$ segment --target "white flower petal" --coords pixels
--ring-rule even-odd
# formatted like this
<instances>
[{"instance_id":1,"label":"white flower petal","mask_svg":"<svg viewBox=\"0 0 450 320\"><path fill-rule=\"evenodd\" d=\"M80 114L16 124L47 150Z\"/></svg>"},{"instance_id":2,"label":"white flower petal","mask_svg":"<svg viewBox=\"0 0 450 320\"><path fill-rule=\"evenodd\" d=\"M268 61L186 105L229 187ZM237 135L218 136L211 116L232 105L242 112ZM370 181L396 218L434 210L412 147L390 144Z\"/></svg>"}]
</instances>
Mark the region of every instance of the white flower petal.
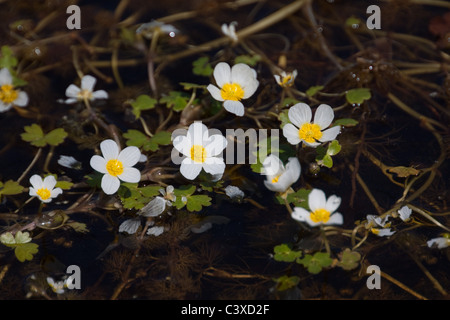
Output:
<instances>
[{"instance_id":1,"label":"white flower petal","mask_svg":"<svg viewBox=\"0 0 450 320\"><path fill-rule=\"evenodd\" d=\"M101 183L101 187L105 194L106 194L110 195L116 193L120 186L120 180L116 177L114 177L108 174L105 174L102 179Z\"/></svg>"},{"instance_id":2,"label":"white flower petal","mask_svg":"<svg viewBox=\"0 0 450 320\"><path fill-rule=\"evenodd\" d=\"M164 227L160 226L155 226L150 228L149 228L146 234L149 235L157 236L161 235L164 231Z\"/></svg>"},{"instance_id":3,"label":"white flower petal","mask_svg":"<svg viewBox=\"0 0 450 320\"><path fill-rule=\"evenodd\" d=\"M294 157L290 157L287 164L286 165L286 173L289 177L290 186L294 183L299 179L301 171L301 167L298 158Z\"/></svg>"},{"instance_id":4,"label":"white flower petal","mask_svg":"<svg viewBox=\"0 0 450 320\"><path fill-rule=\"evenodd\" d=\"M225 100L223 105L224 105L225 110L226 110L231 113L236 115L237 116L243 116L245 112L244 107L244 105L239 101L229 100Z\"/></svg>"},{"instance_id":5,"label":"white flower petal","mask_svg":"<svg viewBox=\"0 0 450 320\"><path fill-rule=\"evenodd\" d=\"M135 168L129 167L125 167L122 174L118 175L117 177L121 180L125 182L133 183L137 183L139 182L141 178L141 174L139 170Z\"/></svg>"},{"instance_id":6,"label":"white flower petal","mask_svg":"<svg viewBox=\"0 0 450 320\"><path fill-rule=\"evenodd\" d=\"M139 161L141 154L140 149L134 146L129 146L122 150L119 154L117 159L122 162L123 166L126 167L131 167L135 165Z\"/></svg>"},{"instance_id":7,"label":"white flower petal","mask_svg":"<svg viewBox=\"0 0 450 320\"><path fill-rule=\"evenodd\" d=\"M246 85L251 84L251 83L255 78L254 79L254 74L251 68L247 65L242 63L239 63L234 65L231 69L231 82L239 84L242 87L246 87Z\"/></svg>"},{"instance_id":8,"label":"white flower petal","mask_svg":"<svg viewBox=\"0 0 450 320\"><path fill-rule=\"evenodd\" d=\"M210 83L207 87L207 89L213 98L218 101L224 101L221 94L221 90L215 86L211 84Z\"/></svg>"},{"instance_id":9,"label":"white flower petal","mask_svg":"<svg viewBox=\"0 0 450 320\"><path fill-rule=\"evenodd\" d=\"M101 142L100 147L101 150L104 157L106 161L108 161L112 159L117 159L119 154L119 148L117 144L114 140L109 139Z\"/></svg>"},{"instance_id":10,"label":"white flower petal","mask_svg":"<svg viewBox=\"0 0 450 320\"><path fill-rule=\"evenodd\" d=\"M301 140L299 136L299 129L294 126L294 125L290 123L283 125L283 135L287 140L289 143L294 145L299 144Z\"/></svg>"},{"instance_id":11,"label":"white flower petal","mask_svg":"<svg viewBox=\"0 0 450 320\"><path fill-rule=\"evenodd\" d=\"M314 142L310 143L310 142L303 141L305 144L311 147L316 147L320 145L322 143Z\"/></svg>"},{"instance_id":12,"label":"white flower petal","mask_svg":"<svg viewBox=\"0 0 450 320\"><path fill-rule=\"evenodd\" d=\"M324 104L320 104L316 110L314 117L314 123L319 125L321 129L324 129L328 127L332 122L334 118L334 112L332 108L328 105Z\"/></svg>"},{"instance_id":13,"label":"white flower petal","mask_svg":"<svg viewBox=\"0 0 450 320\"><path fill-rule=\"evenodd\" d=\"M203 169L208 173L212 175L221 174L225 171L226 166L222 158L212 157L211 158L207 158L205 162L203 164Z\"/></svg>"},{"instance_id":14,"label":"white flower petal","mask_svg":"<svg viewBox=\"0 0 450 320\"><path fill-rule=\"evenodd\" d=\"M11 109L12 105L11 103L6 104L4 103L0 100L0 112L5 112Z\"/></svg>"},{"instance_id":15,"label":"white flower petal","mask_svg":"<svg viewBox=\"0 0 450 320\"><path fill-rule=\"evenodd\" d=\"M227 141L225 137L221 135L217 134L211 136L205 141L204 146L206 153L207 157L217 156L217 155L221 154L226 147L227 145Z\"/></svg>"},{"instance_id":16,"label":"white flower petal","mask_svg":"<svg viewBox=\"0 0 450 320\"><path fill-rule=\"evenodd\" d=\"M225 62L221 62L215 66L213 73L214 77L214 78L219 88L222 88L224 84L231 82L231 70L230 66L226 63Z\"/></svg>"},{"instance_id":17,"label":"white flower petal","mask_svg":"<svg viewBox=\"0 0 450 320\"><path fill-rule=\"evenodd\" d=\"M108 99L109 95L108 94L105 90L99 90L94 92L93 92L92 97L93 101L95 99Z\"/></svg>"},{"instance_id":18,"label":"white flower petal","mask_svg":"<svg viewBox=\"0 0 450 320\"><path fill-rule=\"evenodd\" d=\"M81 82L81 89L84 90L89 90L87 91L93 92L96 82L97 81L96 78L90 75L86 75L82 77Z\"/></svg>"},{"instance_id":19,"label":"white flower petal","mask_svg":"<svg viewBox=\"0 0 450 320\"><path fill-rule=\"evenodd\" d=\"M332 195L327 199L325 209L331 213L337 210L341 203L341 198L336 196L337 195Z\"/></svg>"},{"instance_id":20,"label":"white flower petal","mask_svg":"<svg viewBox=\"0 0 450 320\"><path fill-rule=\"evenodd\" d=\"M22 91L19 91L17 99L13 102L15 106L23 107L27 105L29 101L29 99L27 93Z\"/></svg>"},{"instance_id":21,"label":"white flower petal","mask_svg":"<svg viewBox=\"0 0 450 320\"><path fill-rule=\"evenodd\" d=\"M79 100L76 98L71 98L67 99L60 102L67 104L72 104L77 102Z\"/></svg>"},{"instance_id":22,"label":"white flower petal","mask_svg":"<svg viewBox=\"0 0 450 320\"><path fill-rule=\"evenodd\" d=\"M332 214L329 219L325 224L328 225L342 225L343 223L343 217L341 213L335 212L337 213Z\"/></svg>"},{"instance_id":23,"label":"white flower petal","mask_svg":"<svg viewBox=\"0 0 450 320\"><path fill-rule=\"evenodd\" d=\"M282 174L285 170L285 168L281 160L276 156L272 154L271 154L265 158L262 164L263 165L263 169L262 174L268 175L268 179L272 180L273 178L278 176Z\"/></svg>"},{"instance_id":24,"label":"white flower petal","mask_svg":"<svg viewBox=\"0 0 450 320\"><path fill-rule=\"evenodd\" d=\"M202 164L194 162L189 158L185 158L182 162L180 168L180 172L185 178L189 180L193 180L199 175L201 170L202 170Z\"/></svg>"},{"instance_id":25,"label":"white flower petal","mask_svg":"<svg viewBox=\"0 0 450 320\"><path fill-rule=\"evenodd\" d=\"M190 153L192 146L191 140L188 137L184 136L178 136L173 140L173 144L174 148L185 156L188 157L190 157Z\"/></svg>"},{"instance_id":26,"label":"white flower petal","mask_svg":"<svg viewBox=\"0 0 450 320\"><path fill-rule=\"evenodd\" d=\"M29 195L32 196L37 196L37 194L35 188L31 187L29 187Z\"/></svg>"},{"instance_id":27,"label":"white flower petal","mask_svg":"<svg viewBox=\"0 0 450 320\"><path fill-rule=\"evenodd\" d=\"M50 196L51 198L55 198L64 192L63 191L61 188L55 188L51 190L51 194Z\"/></svg>"},{"instance_id":28,"label":"white flower petal","mask_svg":"<svg viewBox=\"0 0 450 320\"><path fill-rule=\"evenodd\" d=\"M402 221L407 221L412 213L412 209L411 209L407 206L403 206L402 208L398 210L399 217L400 217Z\"/></svg>"},{"instance_id":29,"label":"white flower petal","mask_svg":"<svg viewBox=\"0 0 450 320\"><path fill-rule=\"evenodd\" d=\"M78 95L80 92L81 91L80 88L73 84L72 84L68 86L65 93L67 97L72 98L77 100L78 99ZM66 103L69 103L67 101L66 99Z\"/></svg>"},{"instance_id":30,"label":"white flower petal","mask_svg":"<svg viewBox=\"0 0 450 320\"><path fill-rule=\"evenodd\" d=\"M304 103L297 103L289 109L288 114L289 119L292 123L293 124L299 128L305 123L307 123L311 122L312 114L312 112L310 106Z\"/></svg>"},{"instance_id":31,"label":"white flower petal","mask_svg":"<svg viewBox=\"0 0 450 320\"><path fill-rule=\"evenodd\" d=\"M191 142L191 146L194 145L203 145L203 141L207 139L208 139L208 128L203 123L199 121L196 121L190 125L188 129L187 137L189 138Z\"/></svg>"},{"instance_id":32,"label":"white flower petal","mask_svg":"<svg viewBox=\"0 0 450 320\"><path fill-rule=\"evenodd\" d=\"M146 217L154 217L158 216L162 213L163 213L166 207L166 201L164 198L157 196L139 211L139 214Z\"/></svg>"},{"instance_id":33,"label":"white flower petal","mask_svg":"<svg viewBox=\"0 0 450 320\"><path fill-rule=\"evenodd\" d=\"M141 224L141 222L139 218L132 218L134 219L130 219L123 221L119 227L118 233L119 232L126 232L129 234L135 234Z\"/></svg>"},{"instance_id":34,"label":"white flower petal","mask_svg":"<svg viewBox=\"0 0 450 320\"><path fill-rule=\"evenodd\" d=\"M50 176L45 177L43 181L43 187L49 189L47 190L52 190L56 184L57 182L54 176L52 175L48 175Z\"/></svg>"},{"instance_id":35,"label":"white flower petal","mask_svg":"<svg viewBox=\"0 0 450 320\"><path fill-rule=\"evenodd\" d=\"M335 139L336 137L340 132L340 126L338 125L339 126L334 126L330 128L323 131L322 132L322 136L319 140L319 141L324 142L331 141Z\"/></svg>"},{"instance_id":36,"label":"white flower petal","mask_svg":"<svg viewBox=\"0 0 450 320\"><path fill-rule=\"evenodd\" d=\"M327 201L325 193L322 190L318 189L313 189L310 193L308 197L308 203L309 207L313 212L317 210L318 209L324 209L326 206Z\"/></svg>"},{"instance_id":37,"label":"white flower petal","mask_svg":"<svg viewBox=\"0 0 450 320\"><path fill-rule=\"evenodd\" d=\"M90 162L91 167L95 170L101 173L107 173L106 166L107 162L103 157L96 155L95 155L91 157Z\"/></svg>"},{"instance_id":38,"label":"white flower petal","mask_svg":"<svg viewBox=\"0 0 450 320\"><path fill-rule=\"evenodd\" d=\"M0 86L2 86L6 84L12 84L12 76L7 68L2 68L0 71Z\"/></svg>"},{"instance_id":39,"label":"white flower petal","mask_svg":"<svg viewBox=\"0 0 450 320\"><path fill-rule=\"evenodd\" d=\"M42 178L38 175L34 174L36 175L31 176L29 180L30 184L32 185L34 189L38 190L42 188L43 186L43 182Z\"/></svg>"},{"instance_id":40,"label":"white flower petal","mask_svg":"<svg viewBox=\"0 0 450 320\"><path fill-rule=\"evenodd\" d=\"M318 223L314 223L310 218L310 212L303 208L299 207L295 207L291 215L292 218L296 220L301 222L305 222L312 226L314 226L318 225Z\"/></svg>"}]
</instances>

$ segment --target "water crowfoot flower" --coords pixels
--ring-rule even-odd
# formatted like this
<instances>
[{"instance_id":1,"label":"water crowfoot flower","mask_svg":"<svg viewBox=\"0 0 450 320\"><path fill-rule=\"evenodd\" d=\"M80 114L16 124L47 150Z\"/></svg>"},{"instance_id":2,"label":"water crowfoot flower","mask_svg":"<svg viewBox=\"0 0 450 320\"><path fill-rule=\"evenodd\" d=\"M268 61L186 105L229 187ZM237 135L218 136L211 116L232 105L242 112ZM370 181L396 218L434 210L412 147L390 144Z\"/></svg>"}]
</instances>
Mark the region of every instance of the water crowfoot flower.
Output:
<instances>
[{"instance_id":1,"label":"water crowfoot flower","mask_svg":"<svg viewBox=\"0 0 450 320\"><path fill-rule=\"evenodd\" d=\"M335 126L328 129L334 118L334 114L333 110L329 105L321 104L316 110L313 122L311 124L312 114L311 107L304 103L297 103L289 109L288 114L289 119L292 123L286 124L283 128L283 134L287 139L289 143L294 145L303 142L309 146L316 147L322 143L334 140L340 131L340 126Z\"/></svg>"},{"instance_id":2,"label":"water crowfoot flower","mask_svg":"<svg viewBox=\"0 0 450 320\"><path fill-rule=\"evenodd\" d=\"M136 183L140 181L141 175L139 170L133 167L139 160L141 155L140 150L134 146L130 146L120 151L119 146L113 140L109 139L104 141L99 145L103 156L95 155L90 159L90 164L93 169L104 174L101 183L102 190L109 195L113 194L120 188L120 180L131 183Z\"/></svg>"},{"instance_id":3,"label":"water crowfoot flower","mask_svg":"<svg viewBox=\"0 0 450 320\"><path fill-rule=\"evenodd\" d=\"M44 180L38 175L33 175L29 180L32 187L29 188L29 196L37 196L42 202L47 203L51 202L53 198L55 198L63 192L61 188L54 188L57 182L54 176L50 175L44 178Z\"/></svg>"},{"instance_id":4,"label":"water crowfoot flower","mask_svg":"<svg viewBox=\"0 0 450 320\"><path fill-rule=\"evenodd\" d=\"M176 150L183 154L184 158L181 163L180 172L186 179L193 180L199 175L202 169L206 172L212 175L222 175L225 169L225 164L221 154L227 145L226 139L221 134L216 134L209 136L208 129L205 125L200 122L195 122L189 126L187 134L178 136L173 139L173 145Z\"/></svg>"},{"instance_id":5,"label":"water crowfoot flower","mask_svg":"<svg viewBox=\"0 0 450 320\"><path fill-rule=\"evenodd\" d=\"M293 71L288 73L284 71L283 71L279 74L275 74L274 77L277 83L282 87L291 87L294 83L295 79L297 76L297 70L295 70Z\"/></svg>"},{"instance_id":6,"label":"water crowfoot flower","mask_svg":"<svg viewBox=\"0 0 450 320\"><path fill-rule=\"evenodd\" d=\"M231 68L227 63L223 62L217 64L214 70L213 74L218 87L210 84L207 88L213 98L219 101L223 101L224 108L229 112L239 116L244 116L244 106L240 100L250 98L256 91L259 85L259 83L256 77L256 71L245 64L241 63L235 65Z\"/></svg>"},{"instance_id":7,"label":"water crowfoot flower","mask_svg":"<svg viewBox=\"0 0 450 320\"><path fill-rule=\"evenodd\" d=\"M432 239L428 241L427 242L427 246L431 248L436 247L439 249L443 249L449 247L450 245L450 238L444 237L439 237L437 238Z\"/></svg>"},{"instance_id":8,"label":"water crowfoot flower","mask_svg":"<svg viewBox=\"0 0 450 320\"><path fill-rule=\"evenodd\" d=\"M238 42L238 38L236 34L236 28L235 28L238 23L235 20L228 25L226 24L222 24L221 29L224 35L225 35L231 39L234 43L236 43Z\"/></svg>"},{"instance_id":9,"label":"water crowfoot flower","mask_svg":"<svg viewBox=\"0 0 450 320\"><path fill-rule=\"evenodd\" d=\"M412 209L407 206L404 206L397 211L397 212L399 216L402 221L408 221L410 218L411 213L412 215Z\"/></svg>"},{"instance_id":10,"label":"water crowfoot flower","mask_svg":"<svg viewBox=\"0 0 450 320\"><path fill-rule=\"evenodd\" d=\"M80 101L93 101L97 99L108 99L108 93L103 90L93 91L95 85L97 80L92 76L86 75L81 78L81 88L73 84L69 85L69 86L66 90L66 96L69 98L62 102L67 104L71 104Z\"/></svg>"},{"instance_id":11,"label":"water crowfoot flower","mask_svg":"<svg viewBox=\"0 0 450 320\"><path fill-rule=\"evenodd\" d=\"M9 110L14 105L19 107L23 107L27 105L29 100L27 93L16 89L13 84L13 80L12 76L10 72L7 68L2 68L0 71L0 112L5 112Z\"/></svg>"},{"instance_id":12,"label":"water crowfoot flower","mask_svg":"<svg viewBox=\"0 0 450 320\"><path fill-rule=\"evenodd\" d=\"M395 233L395 231L392 231L390 227L389 229L390 223L388 222L389 216L390 215L388 215L383 218L380 217L375 215L368 215L366 216L367 220L367 222L364 227L374 234L380 237L384 237L385 236L389 237Z\"/></svg>"},{"instance_id":13,"label":"water crowfoot flower","mask_svg":"<svg viewBox=\"0 0 450 320\"><path fill-rule=\"evenodd\" d=\"M286 192L290 187L293 184L298 180L301 171L301 167L298 159L294 157L289 158L287 163L285 167L279 158L271 153L263 162L263 173L267 175L267 178L264 182L265 185L269 190L282 193Z\"/></svg>"},{"instance_id":14,"label":"water crowfoot flower","mask_svg":"<svg viewBox=\"0 0 450 320\"><path fill-rule=\"evenodd\" d=\"M325 193L321 190L317 189L313 189L310 193L308 197L308 203L310 211L300 207L295 207L292 213L292 218L298 221L307 223L312 227L320 225L339 225L343 224L343 217L341 213L335 212L339 206L341 202L341 198L334 195L330 196L327 200Z\"/></svg>"}]
</instances>

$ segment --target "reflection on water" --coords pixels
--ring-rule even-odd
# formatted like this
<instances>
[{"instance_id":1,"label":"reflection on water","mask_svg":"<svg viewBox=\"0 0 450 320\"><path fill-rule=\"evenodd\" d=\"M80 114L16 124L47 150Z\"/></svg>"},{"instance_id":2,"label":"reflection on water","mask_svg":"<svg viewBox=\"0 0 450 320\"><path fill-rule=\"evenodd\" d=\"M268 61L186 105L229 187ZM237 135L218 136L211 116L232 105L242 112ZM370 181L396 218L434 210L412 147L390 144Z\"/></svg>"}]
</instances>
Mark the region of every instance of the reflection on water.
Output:
<instances>
[{"instance_id":1,"label":"reflection on water","mask_svg":"<svg viewBox=\"0 0 450 320\"><path fill-rule=\"evenodd\" d=\"M443 299L448 298L449 236L449 85L445 67L448 62L450 24L442 8L449 9L448 3L439 1L429 5L394 1L380 4L381 29L366 28L368 0L349 5L342 1L203 1L191 2L172 0L163 2L146 1L79 2L81 30L67 30L66 4L56 1L7 1L0 4L2 50L0 65L11 73L10 79L2 78L0 97L2 101L0 159L3 169L0 173L1 220L0 277L2 299ZM171 132L188 126L196 120L225 134L227 129L280 129L277 150L284 165L291 156L300 159L301 177L279 193L268 189L260 172L263 162L227 164L223 176L215 179L203 171L195 180L187 180L179 165L172 162ZM331 105L334 114L327 126L341 125L336 141L313 144L325 134L312 125L307 129L289 113L291 106L302 102L312 107L311 122L320 104ZM235 77L228 96L206 89L209 84L225 88L214 68L219 62L248 64L256 73L258 90L246 95L245 77ZM134 161L118 158L113 172L100 142L110 138L123 148L135 145L143 155ZM319 208L308 195L315 188L340 198L339 206ZM37 187L39 197L29 197L30 176L54 174L58 185ZM370 290L366 285L368 265L381 267L382 290ZM296 206L314 213L322 227L294 220L290 215ZM81 267L81 289L67 288L68 266ZM302 143L290 144L280 128L291 122L297 125ZM107 174L121 179L119 191L107 196L102 179ZM229 112L222 100L243 102L246 114L241 117ZM127 182L123 167L135 167L141 174L140 183ZM105 169L95 171L89 162L94 155L105 156ZM326 225L329 214L336 210L343 215L343 225ZM251 141L251 136L233 141L250 149L252 142L263 148L262 140ZM63 193L48 203L42 202L53 187L62 189ZM192 161L202 162L208 155L192 147ZM406 205L412 212L409 219L402 219L397 211ZM30 98L25 107L18 102L19 88ZM429 247L429 240L439 238L443 247ZM82 75L93 75L95 83L82 83ZM273 174L272 183L282 180L281 171ZM368 215L381 218L370 225ZM17 103L6 111L7 101ZM230 27L223 34L222 23ZM68 91L71 83L79 89ZM391 236L380 236L388 230Z\"/></svg>"}]
</instances>

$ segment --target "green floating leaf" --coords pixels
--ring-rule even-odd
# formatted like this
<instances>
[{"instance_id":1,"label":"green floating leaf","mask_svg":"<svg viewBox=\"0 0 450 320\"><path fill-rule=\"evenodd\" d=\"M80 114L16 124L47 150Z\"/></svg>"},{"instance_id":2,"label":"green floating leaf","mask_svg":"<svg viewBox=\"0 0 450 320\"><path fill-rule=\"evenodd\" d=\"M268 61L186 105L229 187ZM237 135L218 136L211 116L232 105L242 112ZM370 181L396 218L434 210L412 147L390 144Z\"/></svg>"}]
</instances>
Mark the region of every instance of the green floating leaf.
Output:
<instances>
[{"instance_id":1,"label":"green floating leaf","mask_svg":"<svg viewBox=\"0 0 450 320\"><path fill-rule=\"evenodd\" d=\"M186 186L181 186L177 189L174 189L174 195L176 196L176 200L173 204L178 210L186 206L187 210L191 212L197 212L201 211L203 207L211 205L211 197L204 195L194 195L196 189L196 185L184 185Z\"/></svg>"},{"instance_id":2,"label":"green floating leaf","mask_svg":"<svg viewBox=\"0 0 450 320\"><path fill-rule=\"evenodd\" d=\"M282 291L293 288L294 287L299 283L300 279L299 277L295 276L289 276L285 275L275 279L273 280L277 283L276 288L278 291Z\"/></svg>"},{"instance_id":3,"label":"green floating leaf","mask_svg":"<svg viewBox=\"0 0 450 320\"><path fill-rule=\"evenodd\" d=\"M293 262L302 255L301 251L295 251L290 248L287 244L280 244L282 245L275 246L274 249L274 258L276 261L289 262Z\"/></svg>"},{"instance_id":4,"label":"green floating leaf","mask_svg":"<svg viewBox=\"0 0 450 320\"><path fill-rule=\"evenodd\" d=\"M250 66L254 66L262 59L260 55L256 54L254 55L241 55L236 57L234 61L235 64L242 63L246 64Z\"/></svg>"},{"instance_id":5,"label":"green floating leaf","mask_svg":"<svg viewBox=\"0 0 450 320\"><path fill-rule=\"evenodd\" d=\"M159 102L162 104L166 104L167 108L171 108L175 111L177 112L181 111L186 107L188 102L190 98L190 96L183 92L177 91L170 91L168 95L164 95L164 96L160 98Z\"/></svg>"},{"instance_id":6,"label":"green floating leaf","mask_svg":"<svg viewBox=\"0 0 450 320\"><path fill-rule=\"evenodd\" d=\"M30 261L33 259L33 255L37 253L38 251L38 245L34 243L24 243L26 244L21 244L16 246L14 251L15 251L16 258L21 262L23 262L26 260Z\"/></svg>"},{"instance_id":7,"label":"green floating leaf","mask_svg":"<svg viewBox=\"0 0 450 320\"><path fill-rule=\"evenodd\" d=\"M161 131L154 134L153 137L149 137L143 133L137 130L131 129L122 135L128 140L126 142L127 146L135 146L144 150L145 151L157 151L160 145L167 145L171 143L171 132Z\"/></svg>"},{"instance_id":8,"label":"green floating leaf","mask_svg":"<svg viewBox=\"0 0 450 320\"><path fill-rule=\"evenodd\" d=\"M12 195L19 194L23 192L24 187L22 186L17 182L12 180L9 180L4 183L0 182L0 195Z\"/></svg>"},{"instance_id":9,"label":"green floating leaf","mask_svg":"<svg viewBox=\"0 0 450 320\"><path fill-rule=\"evenodd\" d=\"M85 223L75 222L75 221L73 222L69 222L64 225L66 225L72 227L73 230L80 233L88 233L89 231Z\"/></svg>"},{"instance_id":10,"label":"green floating leaf","mask_svg":"<svg viewBox=\"0 0 450 320\"><path fill-rule=\"evenodd\" d=\"M162 188L158 185L153 185L142 187L138 187L138 183L122 183L118 191L118 195L121 201L124 208L129 209L141 209L151 201L154 196L160 195L159 190Z\"/></svg>"},{"instance_id":11,"label":"green floating leaf","mask_svg":"<svg viewBox=\"0 0 450 320\"><path fill-rule=\"evenodd\" d=\"M0 67L1 68L6 68L11 69L17 66L18 62L18 61L10 47L6 45L5 45L1 47Z\"/></svg>"},{"instance_id":12,"label":"green floating leaf","mask_svg":"<svg viewBox=\"0 0 450 320\"><path fill-rule=\"evenodd\" d=\"M352 89L347 91L345 95L348 102L353 105L354 104L358 104L358 105L371 98L371 93L369 89L367 88L355 88L357 89Z\"/></svg>"},{"instance_id":13,"label":"green floating leaf","mask_svg":"<svg viewBox=\"0 0 450 320\"><path fill-rule=\"evenodd\" d=\"M193 68L193 72L195 75L204 76L208 76L212 75L213 71L213 69L209 61L209 57L200 57L192 63Z\"/></svg>"},{"instance_id":14,"label":"green floating leaf","mask_svg":"<svg viewBox=\"0 0 450 320\"><path fill-rule=\"evenodd\" d=\"M64 190L68 190L75 184L69 181L57 181L56 186L55 184L55 188L59 188L58 187Z\"/></svg>"},{"instance_id":15,"label":"green floating leaf","mask_svg":"<svg viewBox=\"0 0 450 320\"><path fill-rule=\"evenodd\" d=\"M306 90L308 91L305 92L308 97L312 97L313 96L319 92L325 87L321 85L317 85L319 86L313 86Z\"/></svg>"},{"instance_id":16,"label":"green floating leaf","mask_svg":"<svg viewBox=\"0 0 450 320\"><path fill-rule=\"evenodd\" d=\"M187 197L187 201L186 208L191 212L197 212L202 211L203 207L210 206L212 198L206 195L192 195Z\"/></svg>"},{"instance_id":17,"label":"green floating leaf","mask_svg":"<svg viewBox=\"0 0 450 320\"><path fill-rule=\"evenodd\" d=\"M342 253L341 259L338 263L338 267L339 266L345 270L351 270L356 268L359 264L361 257L360 253L356 252L357 251L352 251L348 248L346 248Z\"/></svg>"},{"instance_id":18,"label":"green floating leaf","mask_svg":"<svg viewBox=\"0 0 450 320\"><path fill-rule=\"evenodd\" d=\"M362 23L362 21L358 18L354 16L352 16L346 19L348 20L345 21L345 25L348 27L354 28L355 29L359 27Z\"/></svg>"},{"instance_id":19,"label":"green floating leaf","mask_svg":"<svg viewBox=\"0 0 450 320\"><path fill-rule=\"evenodd\" d=\"M333 126L340 125L340 126L349 127L356 126L359 122L357 120L349 118L342 118L344 119L339 119L334 122Z\"/></svg>"},{"instance_id":20,"label":"green floating leaf","mask_svg":"<svg viewBox=\"0 0 450 320\"><path fill-rule=\"evenodd\" d=\"M25 126L24 128L25 132L21 134L21 139L37 147L43 147L47 145L57 146L62 143L68 134L64 129L60 128L55 129L46 134L45 135L41 127L37 124L33 124L30 126Z\"/></svg>"},{"instance_id":21,"label":"green floating leaf","mask_svg":"<svg viewBox=\"0 0 450 320\"><path fill-rule=\"evenodd\" d=\"M310 190L302 188L293 193L291 193L287 195L287 201L292 204L296 207L303 207L301 208L309 209L308 202L308 197L311 190Z\"/></svg>"},{"instance_id":22,"label":"green floating leaf","mask_svg":"<svg viewBox=\"0 0 450 320\"><path fill-rule=\"evenodd\" d=\"M339 144L338 140L333 140L329 145L327 150L327 154L331 156L333 156L339 153L341 149L341 145Z\"/></svg>"},{"instance_id":23,"label":"green floating leaf","mask_svg":"<svg viewBox=\"0 0 450 320\"><path fill-rule=\"evenodd\" d=\"M156 106L157 100L150 97L151 96L145 95L142 95L138 96L136 100L135 100L130 103L132 107L132 112L138 120L140 118L141 112L141 111L146 110L152 109Z\"/></svg>"},{"instance_id":24,"label":"green floating leaf","mask_svg":"<svg viewBox=\"0 0 450 320\"><path fill-rule=\"evenodd\" d=\"M297 259L297 263L301 264L305 267L307 268L308 272L313 273L311 274L316 274L320 273L323 268L328 267L332 264L333 260L330 257L328 253L321 252L317 252L313 255L307 254L304 258L300 259Z\"/></svg>"}]
</instances>

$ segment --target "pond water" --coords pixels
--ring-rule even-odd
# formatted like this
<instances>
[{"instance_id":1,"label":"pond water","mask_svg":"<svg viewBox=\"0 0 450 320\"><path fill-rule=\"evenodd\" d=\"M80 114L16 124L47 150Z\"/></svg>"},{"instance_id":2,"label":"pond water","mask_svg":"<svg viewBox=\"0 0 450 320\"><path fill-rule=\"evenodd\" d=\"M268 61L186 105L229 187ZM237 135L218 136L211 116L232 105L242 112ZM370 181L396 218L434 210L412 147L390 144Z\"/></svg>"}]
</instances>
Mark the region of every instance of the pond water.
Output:
<instances>
[{"instance_id":1,"label":"pond water","mask_svg":"<svg viewBox=\"0 0 450 320\"><path fill-rule=\"evenodd\" d=\"M0 73L2 109L9 93L27 92L27 106L17 104L1 113L0 171L0 269L1 299L172 300L293 300L342 299L369 300L448 299L450 256L450 164L450 85L447 67L450 60L450 3L443 1L383 1L367 13L373 1L259 1L255 0L143 1L81 1L67 13L68 1L2 1L0 67L11 75L13 90ZM186 129L196 120L228 137L228 144L240 142L246 151L244 164L229 160L217 179L203 171L191 180L171 156L177 141L170 135L178 129ZM145 158L132 162L141 175L139 181L121 181L121 187L110 192L99 182L109 169L98 172L90 164L94 155L103 155L100 144L110 138L123 149L134 145ZM280 192L266 186L260 163L250 163L251 150L261 150L268 139L254 140L226 135L236 129L269 135L273 148L285 165L289 158L298 158L302 173ZM241 99L239 90L248 91L253 76L241 76L248 85L227 93L245 105L243 117L227 111L206 86L210 84L221 86L214 71L219 62L246 64L259 82L255 91ZM319 105L329 105L334 118L324 127L340 125L339 134L322 142L323 133L309 132L315 138L308 143L291 143L282 130L287 124L301 126L288 112L301 102L308 105L316 116ZM312 189L322 189L328 199L340 198L339 206L328 204L322 226L292 218L296 207L318 214L308 201ZM45 204L40 196L30 197L30 177L53 175L63 192ZM80 87L85 74L97 79L91 91L105 90L107 96L75 95L74 103L66 103L66 89L72 84ZM159 196L165 207L156 214L147 205ZM342 213L342 223L327 225L330 212ZM296 71L280 85L273 76ZM379 216L385 223L368 225L370 215ZM412 210L409 219L400 219L399 209ZM222 25L234 26L236 33L223 34ZM193 161L207 155L189 150ZM369 265L377 266L382 273L367 273ZM443 247L431 246L428 241L439 238ZM61 162L62 155L76 160L69 164ZM67 271L69 266L76 266L81 275ZM370 281L381 283L381 288L370 288ZM301 130L295 133L304 141L308 139ZM228 186L238 187L230 195Z\"/></svg>"}]
</instances>

